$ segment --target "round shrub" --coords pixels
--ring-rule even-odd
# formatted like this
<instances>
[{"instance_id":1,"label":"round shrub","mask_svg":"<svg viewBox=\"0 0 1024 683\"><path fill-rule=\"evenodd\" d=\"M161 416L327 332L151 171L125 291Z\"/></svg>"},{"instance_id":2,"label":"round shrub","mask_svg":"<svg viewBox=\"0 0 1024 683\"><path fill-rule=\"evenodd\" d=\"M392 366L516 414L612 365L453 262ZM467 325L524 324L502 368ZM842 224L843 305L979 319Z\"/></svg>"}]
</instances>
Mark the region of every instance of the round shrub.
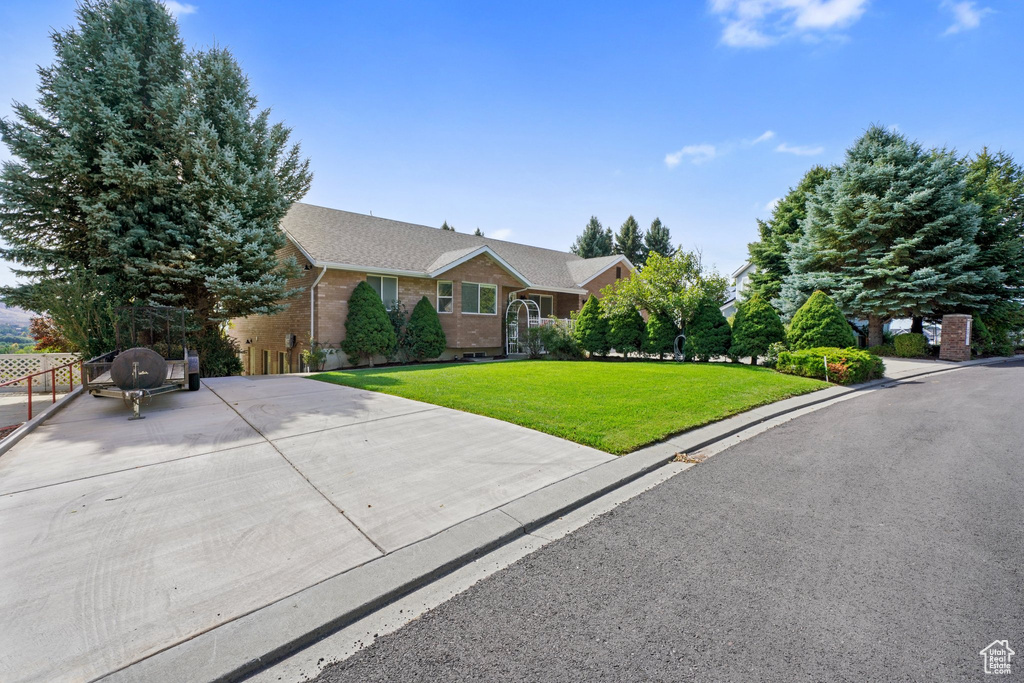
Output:
<instances>
[{"instance_id":1,"label":"round shrub","mask_svg":"<svg viewBox=\"0 0 1024 683\"><path fill-rule=\"evenodd\" d=\"M896 355L905 358L915 358L927 355L928 349L928 343L926 338L923 334L917 333L906 333L895 336L893 344L895 348Z\"/></svg>"},{"instance_id":2,"label":"round shrub","mask_svg":"<svg viewBox=\"0 0 1024 683\"><path fill-rule=\"evenodd\" d=\"M557 360L580 360L583 356L582 351L566 324L558 319L535 329L540 329L540 338L544 349L551 358Z\"/></svg>"},{"instance_id":3,"label":"round shrub","mask_svg":"<svg viewBox=\"0 0 1024 683\"><path fill-rule=\"evenodd\" d=\"M627 357L631 353L636 353L640 351L644 336L645 326L642 316L635 307L630 306L624 310L615 313L609 316L609 325L607 338L609 346Z\"/></svg>"},{"instance_id":4,"label":"round shrub","mask_svg":"<svg viewBox=\"0 0 1024 683\"><path fill-rule=\"evenodd\" d=\"M353 291L348 303L348 310L345 323L346 337L340 346L350 360L366 360L372 368L373 357L377 355L386 355L393 349L397 342L394 329L379 295L365 281L361 281Z\"/></svg>"},{"instance_id":5,"label":"round shrub","mask_svg":"<svg viewBox=\"0 0 1024 683\"><path fill-rule=\"evenodd\" d=\"M684 356L688 359L694 358L705 363L713 357L726 355L729 351L732 339L732 329L715 301L703 300L698 304L691 322L687 325L684 349Z\"/></svg>"},{"instance_id":6,"label":"round shrub","mask_svg":"<svg viewBox=\"0 0 1024 683\"><path fill-rule=\"evenodd\" d=\"M432 359L440 357L446 348L446 337L438 315L432 303L424 296L415 306L410 316L406 327L407 345L411 357L416 360Z\"/></svg>"},{"instance_id":7,"label":"round shrub","mask_svg":"<svg viewBox=\"0 0 1024 683\"><path fill-rule=\"evenodd\" d=\"M758 296L754 296L748 301L739 305L732 331L732 344L728 355L738 357L751 357L751 365L756 365L758 356L764 356L772 343L785 341L786 333L782 322L774 308Z\"/></svg>"},{"instance_id":8,"label":"round shrub","mask_svg":"<svg viewBox=\"0 0 1024 683\"><path fill-rule=\"evenodd\" d=\"M655 312L650 314L646 326L642 349L645 354L657 355L660 360L665 354L673 354L675 341L679 331L671 317L663 313Z\"/></svg>"},{"instance_id":9,"label":"round shrub","mask_svg":"<svg viewBox=\"0 0 1024 683\"><path fill-rule=\"evenodd\" d=\"M815 291L807 301L797 310L792 319L787 336L788 345L793 350L820 347L835 347L844 348L854 346L856 342L853 332L843 313L830 297L821 291Z\"/></svg>"}]
</instances>

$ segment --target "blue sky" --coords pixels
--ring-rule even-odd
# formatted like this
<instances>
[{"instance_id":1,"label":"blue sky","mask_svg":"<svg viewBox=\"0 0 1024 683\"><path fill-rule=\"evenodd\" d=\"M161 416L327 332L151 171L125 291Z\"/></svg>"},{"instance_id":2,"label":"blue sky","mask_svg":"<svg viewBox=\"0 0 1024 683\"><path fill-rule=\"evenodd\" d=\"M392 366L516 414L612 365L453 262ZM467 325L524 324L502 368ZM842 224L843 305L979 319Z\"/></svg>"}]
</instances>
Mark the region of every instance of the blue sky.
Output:
<instances>
[{"instance_id":1,"label":"blue sky","mask_svg":"<svg viewBox=\"0 0 1024 683\"><path fill-rule=\"evenodd\" d=\"M700 248L708 261L726 275L743 262L757 223L811 165L840 162L845 148L872 123L891 125L928 146L948 146L967 153L988 144L1024 160L1024 92L1020 87L1024 48L1024 1L951 2L942 0L722 0L655 3L547 2L490 3L294 2L194 0L172 6L187 45L230 47L245 69L262 104L290 126L312 162L315 178L306 202L429 225L447 221L463 232L479 227L491 236L566 250L592 214L614 229L631 213L645 227L658 215L685 249ZM35 0L0 4L0 116L10 115L10 100L35 100L35 65L52 61L48 29L73 24L74 3L69 0ZM0 284L14 281L6 268L0 268Z\"/></svg>"}]
</instances>

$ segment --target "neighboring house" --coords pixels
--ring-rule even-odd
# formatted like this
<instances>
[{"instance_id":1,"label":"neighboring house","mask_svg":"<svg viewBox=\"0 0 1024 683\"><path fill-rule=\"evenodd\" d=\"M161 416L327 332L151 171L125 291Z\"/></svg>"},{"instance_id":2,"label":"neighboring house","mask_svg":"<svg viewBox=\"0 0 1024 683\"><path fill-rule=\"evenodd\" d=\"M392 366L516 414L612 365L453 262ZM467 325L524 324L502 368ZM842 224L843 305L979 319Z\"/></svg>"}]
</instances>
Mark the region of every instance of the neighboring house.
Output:
<instances>
[{"instance_id":1,"label":"neighboring house","mask_svg":"<svg viewBox=\"0 0 1024 683\"><path fill-rule=\"evenodd\" d=\"M308 347L310 338L336 347L344 338L348 299L358 283L365 280L378 292L389 309L397 299L410 311L424 295L435 305L449 345L442 358L504 354L506 310L511 299L529 298L538 303L541 317L567 318L606 285L630 275L634 267L623 255L584 259L573 254L296 202L280 225L288 240L278 258L295 257L304 270L289 286L301 288L282 313L270 316L253 316L233 320L228 334L239 344L245 374L272 374L299 371L302 350ZM328 359L328 368L341 366L346 358L340 351Z\"/></svg>"},{"instance_id":2,"label":"neighboring house","mask_svg":"<svg viewBox=\"0 0 1024 683\"><path fill-rule=\"evenodd\" d=\"M756 266L750 262L746 262L731 275L732 282L726 293L726 302L721 306L721 310L724 316L728 318L735 315L737 311L737 305L742 299L742 294L746 287L751 274L756 271Z\"/></svg>"}]
</instances>

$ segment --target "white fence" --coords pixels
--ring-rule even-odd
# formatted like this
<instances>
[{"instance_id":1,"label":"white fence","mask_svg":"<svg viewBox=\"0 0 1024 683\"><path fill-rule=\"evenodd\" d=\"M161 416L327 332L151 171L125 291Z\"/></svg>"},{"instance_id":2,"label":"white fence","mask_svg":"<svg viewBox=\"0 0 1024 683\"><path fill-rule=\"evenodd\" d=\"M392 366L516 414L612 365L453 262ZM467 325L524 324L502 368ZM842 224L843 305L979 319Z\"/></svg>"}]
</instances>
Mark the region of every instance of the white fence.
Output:
<instances>
[{"instance_id":1,"label":"white fence","mask_svg":"<svg viewBox=\"0 0 1024 683\"><path fill-rule=\"evenodd\" d=\"M37 372L44 372L78 360L78 355L71 353L38 353L36 354L0 354L0 383L6 382ZM56 375L57 391L68 390L71 378L76 386L81 382L77 367L58 369ZM47 373L33 378L32 383L34 392L51 391L51 375ZM15 392L26 392L24 383L0 388L0 392L8 393Z\"/></svg>"}]
</instances>

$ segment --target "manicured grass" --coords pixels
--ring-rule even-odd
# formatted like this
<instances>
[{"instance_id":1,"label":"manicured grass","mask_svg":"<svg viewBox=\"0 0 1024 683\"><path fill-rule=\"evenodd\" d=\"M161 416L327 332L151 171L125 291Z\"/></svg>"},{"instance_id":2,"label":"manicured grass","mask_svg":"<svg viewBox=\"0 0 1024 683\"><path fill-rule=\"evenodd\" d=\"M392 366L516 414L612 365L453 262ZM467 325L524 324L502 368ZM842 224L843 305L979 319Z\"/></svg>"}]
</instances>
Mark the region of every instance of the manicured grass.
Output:
<instances>
[{"instance_id":1,"label":"manicured grass","mask_svg":"<svg viewBox=\"0 0 1024 683\"><path fill-rule=\"evenodd\" d=\"M829 386L822 381L780 374L764 368L721 363L512 361L491 363L446 364L330 372L314 375L313 379L386 393L504 420L616 454L625 453L664 438L758 406Z\"/></svg>"}]
</instances>

